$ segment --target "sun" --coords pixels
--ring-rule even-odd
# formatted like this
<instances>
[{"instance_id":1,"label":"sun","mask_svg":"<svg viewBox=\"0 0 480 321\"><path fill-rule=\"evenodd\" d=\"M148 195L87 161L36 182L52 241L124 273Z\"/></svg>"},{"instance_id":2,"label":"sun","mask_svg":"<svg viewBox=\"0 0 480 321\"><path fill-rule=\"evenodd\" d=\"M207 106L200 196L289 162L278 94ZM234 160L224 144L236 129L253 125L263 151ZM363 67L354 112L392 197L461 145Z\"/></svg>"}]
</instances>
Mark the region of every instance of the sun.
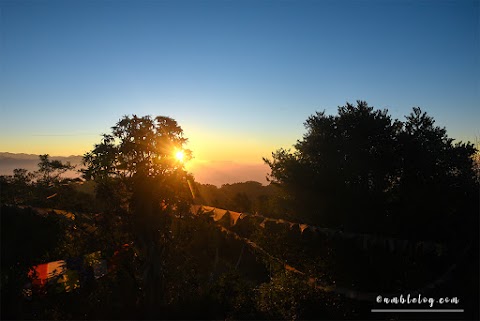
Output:
<instances>
[{"instance_id":1,"label":"sun","mask_svg":"<svg viewBox=\"0 0 480 321\"><path fill-rule=\"evenodd\" d=\"M175 157L178 161L183 162L184 158L184 152L182 151L178 151L175 153Z\"/></svg>"}]
</instances>

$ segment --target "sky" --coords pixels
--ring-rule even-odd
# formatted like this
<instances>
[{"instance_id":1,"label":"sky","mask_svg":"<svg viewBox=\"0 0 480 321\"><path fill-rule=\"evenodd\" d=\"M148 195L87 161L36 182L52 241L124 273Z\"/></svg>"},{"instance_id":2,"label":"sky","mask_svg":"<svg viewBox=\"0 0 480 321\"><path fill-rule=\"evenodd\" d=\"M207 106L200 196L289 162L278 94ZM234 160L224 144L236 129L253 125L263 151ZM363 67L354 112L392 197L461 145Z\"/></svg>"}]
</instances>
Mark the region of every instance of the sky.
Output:
<instances>
[{"instance_id":1,"label":"sky","mask_svg":"<svg viewBox=\"0 0 480 321\"><path fill-rule=\"evenodd\" d=\"M187 167L204 182L223 183L221 179L209 182L209 177L228 176L227 182L253 179L263 182L268 168L261 160L280 148L290 148L305 132L304 121L319 110L335 115L338 106L361 99L379 109L387 108L393 117L401 120L417 105L436 119L437 125L446 127L450 137L465 141L480 139L480 1L397 1L391 0L319 1L247 1L164 1L128 0L90 1L0 0L0 152L44 154L63 156L85 154L124 115L162 115L174 118L182 127L195 157Z\"/></svg>"}]
</instances>

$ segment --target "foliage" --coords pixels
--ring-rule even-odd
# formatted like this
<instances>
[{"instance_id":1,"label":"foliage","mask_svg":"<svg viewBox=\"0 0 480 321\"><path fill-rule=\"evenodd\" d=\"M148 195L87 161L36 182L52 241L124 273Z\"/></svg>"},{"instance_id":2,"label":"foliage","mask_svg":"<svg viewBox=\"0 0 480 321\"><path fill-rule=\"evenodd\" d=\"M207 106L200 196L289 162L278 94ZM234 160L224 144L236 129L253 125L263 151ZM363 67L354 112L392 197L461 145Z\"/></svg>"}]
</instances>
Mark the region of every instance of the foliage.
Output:
<instances>
[{"instance_id":1,"label":"foliage","mask_svg":"<svg viewBox=\"0 0 480 321\"><path fill-rule=\"evenodd\" d=\"M304 221L322 225L356 231L400 235L411 238L420 237L443 238L450 224L458 225L460 221L473 220L472 214L475 208L476 190L472 159L475 149L471 143L455 143L447 136L446 129L434 126L434 119L415 107L404 123L392 119L386 110L375 110L362 101L358 101L356 106L348 103L338 109L338 115L334 116L319 112L309 117L306 122L307 133L296 143L294 152L282 149L272 153L273 160L264 159L271 169L270 180L283 189L288 213Z\"/></svg>"},{"instance_id":2,"label":"foliage","mask_svg":"<svg viewBox=\"0 0 480 321\"><path fill-rule=\"evenodd\" d=\"M133 117L125 116L113 127L111 134L104 134L101 142L95 145L94 149L84 155L84 163L87 168L83 170L84 176L87 180L94 179L97 185L97 196L108 204L121 205L125 211L151 211L152 207L159 208L161 201L165 211L171 211L175 208L186 210L190 197L187 180L193 178L183 169L183 163L175 159L175 152L184 151L186 160L191 159L191 151L184 149L184 145L187 141L180 126L171 118L159 116L153 119L149 116L139 117L135 115ZM138 214L146 219L147 213Z\"/></svg>"},{"instance_id":3,"label":"foliage","mask_svg":"<svg viewBox=\"0 0 480 321\"><path fill-rule=\"evenodd\" d=\"M48 153L43 155L39 155L40 161L38 164L39 168L37 174L39 182L46 185L49 185L54 183L60 181L60 176L64 173L69 170L73 170L76 166L72 166L69 162L63 163L57 160L50 160Z\"/></svg>"},{"instance_id":4,"label":"foliage","mask_svg":"<svg viewBox=\"0 0 480 321\"><path fill-rule=\"evenodd\" d=\"M85 211L93 211L95 207L95 202L91 196L81 191L76 188L82 183L80 179L63 178L62 175L66 170L73 170L74 166L57 160L50 160L49 154L39 155L38 171L33 172L29 172L25 169L18 168L14 170L13 175L8 175L0 176L0 181L1 187L0 194L1 204L26 204L39 207L59 208L67 210Z\"/></svg>"},{"instance_id":5,"label":"foliage","mask_svg":"<svg viewBox=\"0 0 480 321\"><path fill-rule=\"evenodd\" d=\"M236 270L231 270L220 275L209 291L215 302L218 302L223 318L230 319L253 319L258 318L258 313L256 305L256 301L255 284L247 279L240 273Z\"/></svg>"},{"instance_id":6,"label":"foliage","mask_svg":"<svg viewBox=\"0 0 480 321\"><path fill-rule=\"evenodd\" d=\"M277 195L279 191L277 187L272 184L265 186L258 182L253 181L241 182L243 183L225 184L219 188L213 185L196 183L196 191L197 197L195 201L197 204L208 205L240 212L253 213L257 213L273 217L277 216L282 212L275 203Z\"/></svg>"},{"instance_id":7,"label":"foliage","mask_svg":"<svg viewBox=\"0 0 480 321\"><path fill-rule=\"evenodd\" d=\"M265 187L255 181L220 186L191 184L193 179L174 156L186 142L181 129L174 120L166 117L123 117L85 157L84 182L63 179L61 175L68 164L51 162L47 154L40 158L38 173L17 169L12 176L0 176L2 204L27 204L75 211L75 220L53 215L42 217L29 211L2 207L2 317L33 319L323 319L358 318L357 307L367 309L359 317L371 316L371 304L360 304L314 287L315 283L371 291L391 289L401 290L423 284L425 274L435 280L448 257L439 259L433 252L421 258L405 257L379 249L361 250L356 241L343 239L341 231L331 238L307 229L300 233L299 226L266 222L266 229L258 225L263 220L257 216L247 216L230 227L230 221L216 221L254 244L221 232L211 218L189 214L192 197L188 182L195 188L195 202L242 212L258 213L268 216L378 234L385 233L413 237L433 238L450 227L456 234L475 229L474 202L476 185L471 156L474 150L470 144L454 144L443 129L434 126L434 120L416 108L404 123L393 119L385 111L376 111L364 102L339 108L338 117L318 113L307 120L307 134L297 143L295 152L278 150L270 162L273 183ZM109 258L125 243L128 249L117 256L107 275L70 293L53 294L27 302L21 299L20 293L30 266L43 262L76 257L99 250ZM478 245L472 249L463 283L449 282L453 289L466 288L464 297L471 298L471 307L477 302L473 286L466 287L474 270L478 270ZM305 275L285 271L284 263L300 269ZM186 160L192 155L185 151Z\"/></svg>"},{"instance_id":8,"label":"foliage","mask_svg":"<svg viewBox=\"0 0 480 321\"><path fill-rule=\"evenodd\" d=\"M183 136L183 131L176 121L168 117L159 116L153 119L149 116L139 117L133 114L133 117L125 116L112 128L112 134L104 134L101 143L96 145L92 151L85 154L84 161L87 167L84 171L86 177L95 179L109 177L131 178L136 175L153 177L170 175L183 168L182 163L175 159L175 152L183 150L189 160L192 151L184 150L184 144L188 141Z\"/></svg>"},{"instance_id":9,"label":"foliage","mask_svg":"<svg viewBox=\"0 0 480 321\"><path fill-rule=\"evenodd\" d=\"M474 169L476 177L476 181L480 186L480 138L476 138L475 141L475 146L476 152L472 157L474 165Z\"/></svg>"},{"instance_id":10,"label":"foliage","mask_svg":"<svg viewBox=\"0 0 480 321\"><path fill-rule=\"evenodd\" d=\"M26 170L24 169L14 169L14 176L0 176L0 187L1 185L0 194L1 204L19 204L23 203L25 199L30 199L33 197L32 188L34 175Z\"/></svg>"},{"instance_id":11,"label":"foliage","mask_svg":"<svg viewBox=\"0 0 480 321\"><path fill-rule=\"evenodd\" d=\"M338 305L338 300L330 295L321 292L291 272L282 271L275 274L269 283L264 283L258 287L257 296L257 308L264 313L268 319L296 320L303 319L331 319L333 315L339 315L338 310L342 309Z\"/></svg>"},{"instance_id":12,"label":"foliage","mask_svg":"<svg viewBox=\"0 0 480 321\"><path fill-rule=\"evenodd\" d=\"M94 179L97 185L97 197L105 202L105 230L112 229L122 232L117 240L128 238L134 244L139 256L141 266L137 266L136 277L142 285L145 307L153 314L156 306L163 303L165 299L163 290L166 286L165 275L166 258L165 254L171 236L169 229L172 216L188 213L192 199L187 181L193 178L183 169L183 163L174 157L178 151L183 151L186 161L191 157L191 152L183 147L187 141L180 126L172 118L159 116L153 119L149 116L140 117L135 116L125 116L113 126L111 134L104 134L100 143L95 145L94 149L83 156L86 167L83 171L85 179ZM111 219L118 216L119 220Z\"/></svg>"}]
</instances>

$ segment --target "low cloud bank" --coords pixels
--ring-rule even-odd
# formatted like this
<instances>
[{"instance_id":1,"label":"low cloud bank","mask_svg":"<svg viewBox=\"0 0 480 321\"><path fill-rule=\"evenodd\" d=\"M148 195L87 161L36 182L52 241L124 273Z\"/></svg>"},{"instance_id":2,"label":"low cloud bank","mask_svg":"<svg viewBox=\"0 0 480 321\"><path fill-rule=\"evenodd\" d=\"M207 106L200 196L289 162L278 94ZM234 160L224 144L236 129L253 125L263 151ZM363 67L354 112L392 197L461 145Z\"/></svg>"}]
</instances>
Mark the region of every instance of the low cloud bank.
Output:
<instances>
[{"instance_id":1,"label":"low cloud bank","mask_svg":"<svg viewBox=\"0 0 480 321\"><path fill-rule=\"evenodd\" d=\"M13 175L13 170L17 168L27 169L28 171L33 172L38 170L39 155L31 154L20 154L4 152L0 152L0 175ZM66 173L62 174L62 177L71 178L81 177L79 172L75 171L81 168L82 156L75 156L51 156L50 159L53 160L58 160L64 162L69 162L73 165L77 165L76 170L71 171L67 171Z\"/></svg>"},{"instance_id":2,"label":"low cloud bank","mask_svg":"<svg viewBox=\"0 0 480 321\"><path fill-rule=\"evenodd\" d=\"M229 184L248 181L256 181L265 185L268 184L266 177L270 171L269 166L260 162L258 164L244 163L239 163L231 161L209 161L207 162L195 162L191 164L188 169L195 177L195 181L205 184L211 184L219 187L224 184ZM0 175L12 175L15 168L23 168L33 172L38 169L39 157L33 154L20 154L0 152ZM51 159L59 160L63 162L69 162L73 165L77 165L77 169L81 167L82 156L70 156L66 157L60 156L51 156ZM77 171L69 171L62 176L72 178L81 176Z\"/></svg>"},{"instance_id":3,"label":"low cloud bank","mask_svg":"<svg viewBox=\"0 0 480 321\"><path fill-rule=\"evenodd\" d=\"M239 163L227 161L211 161L213 162L198 163L191 166L189 170L195 177L195 181L205 184L210 184L218 186L240 182L251 181L256 181L265 185L268 184L266 177L270 170L268 166L262 163L254 164Z\"/></svg>"}]
</instances>

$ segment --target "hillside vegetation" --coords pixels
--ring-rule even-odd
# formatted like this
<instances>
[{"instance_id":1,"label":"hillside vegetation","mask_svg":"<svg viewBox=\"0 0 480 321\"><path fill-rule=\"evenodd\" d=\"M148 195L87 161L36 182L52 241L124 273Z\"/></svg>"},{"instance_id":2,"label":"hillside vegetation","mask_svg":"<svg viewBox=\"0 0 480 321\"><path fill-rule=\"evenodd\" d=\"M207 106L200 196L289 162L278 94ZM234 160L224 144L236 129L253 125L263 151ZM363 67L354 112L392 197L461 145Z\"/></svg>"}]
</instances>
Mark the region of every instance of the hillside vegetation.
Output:
<instances>
[{"instance_id":1,"label":"hillside vegetation","mask_svg":"<svg viewBox=\"0 0 480 321\"><path fill-rule=\"evenodd\" d=\"M82 179L65 178L65 173L73 168L72 164L41 155L36 170L16 169L13 175L0 176L2 257L1 295L2 319L372 319L371 309L387 307L375 300L377 296L420 295L427 297L458 297L461 305L451 303L441 308L461 308L466 311L459 318L478 319L478 245L479 181L476 149L469 143L454 143L444 129L434 126L433 118L415 108L404 122L391 119L387 111L376 110L363 102L341 107L336 117L318 113L306 120L307 132L292 150L277 150L266 162L271 167L270 184L266 186L254 181L216 186L197 183L181 161L191 158L182 129L175 120L167 117L125 116L83 158ZM54 264L61 267L42 280L39 270ZM394 320L402 315L392 314Z\"/></svg>"}]
</instances>

